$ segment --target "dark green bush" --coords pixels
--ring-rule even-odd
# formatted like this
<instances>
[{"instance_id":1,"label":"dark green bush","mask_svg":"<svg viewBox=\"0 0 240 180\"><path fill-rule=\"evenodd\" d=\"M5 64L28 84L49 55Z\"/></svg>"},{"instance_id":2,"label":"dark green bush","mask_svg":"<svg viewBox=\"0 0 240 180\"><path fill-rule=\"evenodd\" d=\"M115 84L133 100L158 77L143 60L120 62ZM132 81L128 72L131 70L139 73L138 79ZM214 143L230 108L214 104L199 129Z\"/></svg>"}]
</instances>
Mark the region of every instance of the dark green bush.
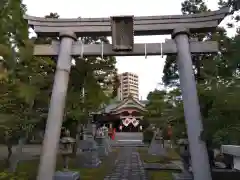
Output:
<instances>
[{"instance_id":1,"label":"dark green bush","mask_svg":"<svg viewBox=\"0 0 240 180\"><path fill-rule=\"evenodd\" d=\"M149 143L150 144L153 137L154 133L151 129L146 129L143 133L143 142L145 143Z\"/></svg>"}]
</instances>

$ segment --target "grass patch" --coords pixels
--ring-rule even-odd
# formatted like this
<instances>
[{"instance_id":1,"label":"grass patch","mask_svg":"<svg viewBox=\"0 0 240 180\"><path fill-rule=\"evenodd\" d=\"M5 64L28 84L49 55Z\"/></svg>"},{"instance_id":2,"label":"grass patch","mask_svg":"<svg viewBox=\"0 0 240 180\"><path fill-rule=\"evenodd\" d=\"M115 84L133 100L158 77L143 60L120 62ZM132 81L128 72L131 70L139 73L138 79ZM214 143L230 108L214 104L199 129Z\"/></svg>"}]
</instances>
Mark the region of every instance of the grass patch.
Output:
<instances>
[{"instance_id":1,"label":"grass patch","mask_svg":"<svg viewBox=\"0 0 240 180\"><path fill-rule=\"evenodd\" d=\"M80 173L81 179L82 180L97 180L95 179L103 180L106 175L110 172L115 162L118 153L118 149L113 149L113 150L108 156L103 159L101 164L100 167L96 168L80 168L76 167L75 159L73 156L69 161L69 170L77 171ZM39 159L35 159L37 160L24 161L20 162L19 163L16 173L12 174L7 173L7 171L0 173L0 179L7 180L11 178L21 180L34 180L36 179L39 163ZM58 157L56 170L61 170L63 166L63 161L61 157ZM1 160L0 163L2 163Z\"/></svg>"},{"instance_id":2,"label":"grass patch","mask_svg":"<svg viewBox=\"0 0 240 180\"><path fill-rule=\"evenodd\" d=\"M138 151L140 155L141 160L145 163L158 163L165 164L170 163L170 161L176 160L180 160L180 157L175 150L176 149L167 149L167 155L164 157L157 156L148 154L148 148L144 147L145 148L139 148ZM172 173L176 172L174 171L164 171L166 170L161 171L149 170L148 173L150 180L172 180Z\"/></svg>"},{"instance_id":3,"label":"grass patch","mask_svg":"<svg viewBox=\"0 0 240 180\"><path fill-rule=\"evenodd\" d=\"M181 159L180 156L175 149L171 149L171 148L167 150L168 154L168 157L172 160L180 160Z\"/></svg>"},{"instance_id":4,"label":"grass patch","mask_svg":"<svg viewBox=\"0 0 240 180\"><path fill-rule=\"evenodd\" d=\"M146 163L163 163L161 164L169 163L169 161L178 160L181 158L179 156L174 149L167 149L167 156L163 157L152 155L148 154L148 148L144 147L145 148L139 148L138 151L140 155L142 161Z\"/></svg>"},{"instance_id":5,"label":"grass patch","mask_svg":"<svg viewBox=\"0 0 240 180\"><path fill-rule=\"evenodd\" d=\"M168 171L150 171L149 174L150 180L172 180L172 173Z\"/></svg>"},{"instance_id":6,"label":"grass patch","mask_svg":"<svg viewBox=\"0 0 240 180\"><path fill-rule=\"evenodd\" d=\"M79 171L81 176L81 180L97 180L95 179L103 180L106 175L111 172L111 171L114 166L115 161L118 153L118 149L113 149L113 151L104 159L103 159L102 163L99 168L79 168L75 170L78 171Z\"/></svg>"}]
</instances>

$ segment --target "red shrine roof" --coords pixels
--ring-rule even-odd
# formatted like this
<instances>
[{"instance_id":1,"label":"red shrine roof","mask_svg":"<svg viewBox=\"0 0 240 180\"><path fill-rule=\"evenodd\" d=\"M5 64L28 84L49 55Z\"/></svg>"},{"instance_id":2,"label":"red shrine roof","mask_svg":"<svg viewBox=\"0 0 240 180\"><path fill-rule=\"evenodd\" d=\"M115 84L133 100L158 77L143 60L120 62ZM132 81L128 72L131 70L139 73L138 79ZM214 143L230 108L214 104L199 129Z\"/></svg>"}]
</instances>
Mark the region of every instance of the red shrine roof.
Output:
<instances>
[{"instance_id":1,"label":"red shrine roof","mask_svg":"<svg viewBox=\"0 0 240 180\"><path fill-rule=\"evenodd\" d=\"M110 104L106 107L105 106L104 112L107 113L113 113L119 110L126 108L135 108L139 110L140 111L146 111L145 108L145 103L142 102L138 100L133 98L133 97L130 96L126 99L125 99L122 101L115 102Z\"/></svg>"}]
</instances>

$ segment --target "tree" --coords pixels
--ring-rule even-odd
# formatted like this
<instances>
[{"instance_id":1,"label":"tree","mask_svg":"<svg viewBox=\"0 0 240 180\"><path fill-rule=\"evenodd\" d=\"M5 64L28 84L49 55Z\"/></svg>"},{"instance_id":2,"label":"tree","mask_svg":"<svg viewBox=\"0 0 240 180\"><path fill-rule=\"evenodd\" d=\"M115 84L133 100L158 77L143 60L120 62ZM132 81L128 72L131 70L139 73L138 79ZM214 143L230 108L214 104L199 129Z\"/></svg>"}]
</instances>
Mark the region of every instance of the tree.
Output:
<instances>
[{"instance_id":1,"label":"tree","mask_svg":"<svg viewBox=\"0 0 240 180\"><path fill-rule=\"evenodd\" d=\"M240 20L240 16L235 12L239 12L240 8L240 4L239 0L219 0L219 3L218 3L220 7L230 7L231 9L232 18L233 20L234 18L235 22ZM233 23L229 23L229 26L232 27L233 27L233 25L234 21Z\"/></svg>"},{"instance_id":2,"label":"tree","mask_svg":"<svg viewBox=\"0 0 240 180\"><path fill-rule=\"evenodd\" d=\"M1 77L0 81L1 85L0 92L0 126L2 134L2 137L5 137L5 142L8 147L9 152L8 159L8 165L12 152L12 146L18 139L20 144L19 152L22 148L22 140L28 137L29 133L31 133L36 125L37 122L41 120L43 115L42 108L46 108L48 106L50 89L54 73L55 63L49 58L33 57L33 40L28 39L28 26L26 22L23 18L23 16L26 10L25 6L20 1L16 0L17 1L11 1L5 2L3 12L0 19L2 24L8 24L5 26L1 26L0 29L1 36L0 43L0 50L1 64L0 73ZM17 163L15 163L10 165L13 171L16 167ZM15 162L18 162L17 158Z\"/></svg>"},{"instance_id":3,"label":"tree","mask_svg":"<svg viewBox=\"0 0 240 180\"><path fill-rule=\"evenodd\" d=\"M145 116L144 114L144 119L148 120L150 123L157 124L158 126L163 124L163 122L161 122L162 112L164 104L164 100L166 93L165 91L154 90L154 91L149 93L147 97L148 102L146 106L146 111L147 109Z\"/></svg>"},{"instance_id":4,"label":"tree","mask_svg":"<svg viewBox=\"0 0 240 180\"><path fill-rule=\"evenodd\" d=\"M5 137L5 142L8 147L9 152L8 161L11 156L11 151L14 140L21 140L28 137L29 135L38 124L46 122L47 115L56 65L56 59L51 57L33 57L33 48L34 44L49 44L53 41L59 38L37 38L29 39L28 34L28 26L26 22L23 18L26 9L21 0L15 1L1 1L2 10L0 14L0 22L6 26L0 26L0 81L1 85L0 90L0 128L3 133L1 137ZM116 62L115 57L106 57L102 58L96 57L81 58L79 57L75 59L77 65L73 65L70 78L67 103L65 117L66 120L70 119L74 121L81 122L87 116L89 112L96 111L102 103L107 103L111 97L106 96L105 92L110 86L115 96L118 85L115 66ZM105 37L83 37L82 40L85 44L92 43L109 43ZM56 13L51 13L45 18L57 18L60 16ZM86 96L82 96L83 87L85 91Z\"/></svg>"},{"instance_id":5,"label":"tree","mask_svg":"<svg viewBox=\"0 0 240 180\"><path fill-rule=\"evenodd\" d=\"M239 144L240 130L238 120L240 116L238 106L240 97L238 92L239 82L234 79L229 83L220 83L212 85L211 89L199 89L200 99L200 103L202 111L203 119L205 130L205 138L211 137L215 145L217 146L223 143Z\"/></svg>"},{"instance_id":6,"label":"tree","mask_svg":"<svg viewBox=\"0 0 240 180\"><path fill-rule=\"evenodd\" d=\"M235 144L239 143L238 138L240 133L238 124L236 120L239 115L235 106L238 101L239 95L236 90L239 85L238 78L239 80L239 53L238 53L240 45L239 40L239 31L236 36L232 38L227 37L226 30L219 27L215 33L202 34L192 34L192 37L196 38L200 41L207 40L214 40L219 42L220 50L217 55L206 54L208 55L192 55L193 67L197 84L204 127L204 138L213 140L216 146L218 146L222 143L226 142ZM166 86L174 86L179 90L179 80L178 71L176 63L176 56L168 56L165 64L163 81ZM195 1L191 0L187 0L182 3L182 10L183 14L191 14L208 11L208 9L202 0ZM178 106L175 106L171 109L170 114L166 114L167 117L175 117L175 123L177 119L183 122L180 113L183 115L182 102L180 101ZM229 2L233 9L232 13L239 9ZM185 129L179 127L179 122L176 129ZM231 118L229 118L229 114L231 114Z\"/></svg>"},{"instance_id":7,"label":"tree","mask_svg":"<svg viewBox=\"0 0 240 180\"><path fill-rule=\"evenodd\" d=\"M171 125L173 129L173 139L180 136L183 131L185 131L185 126L183 110L183 106L179 89L173 89L175 90L167 91L169 92L165 91L153 90L155 91L149 93L148 98L148 103L146 106L147 112L144 117L146 119L150 121L150 123L157 125L159 127L161 127L165 135L166 135L168 130L168 126ZM170 138L168 137L164 136L166 137L164 138Z\"/></svg>"},{"instance_id":8,"label":"tree","mask_svg":"<svg viewBox=\"0 0 240 180\"><path fill-rule=\"evenodd\" d=\"M170 115L169 112L172 109L177 105L178 105L178 101L177 96L178 92L176 91L171 91L169 92L165 91L155 90L151 92L150 92L147 97L148 101L146 108L147 111L145 115L145 119L147 119L152 123L159 125L157 126L165 127L169 124L172 123L173 119Z\"/></svg>"}]
</instances>

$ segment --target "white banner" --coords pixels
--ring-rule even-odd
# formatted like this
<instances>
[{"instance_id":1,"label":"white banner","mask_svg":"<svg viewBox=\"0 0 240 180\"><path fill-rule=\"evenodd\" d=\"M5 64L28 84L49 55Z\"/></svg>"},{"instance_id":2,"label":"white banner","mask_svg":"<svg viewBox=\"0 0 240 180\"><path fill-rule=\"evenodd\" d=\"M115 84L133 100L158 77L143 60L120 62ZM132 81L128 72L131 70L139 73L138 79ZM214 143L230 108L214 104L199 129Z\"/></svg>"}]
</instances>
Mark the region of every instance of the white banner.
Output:
<instances>
[{"instance_id":1,"label":"white banner","mask_svg":"<svg viewBox=\"0 0 240 180\"><path fill-rule=\"evenodd\" d=\"M127 127L132 121L132 120L128 118L124 118L126 119L122 120L123 125Z\"/></svg>"},{"instance_id":2,"label":"white banner","mask_svg":"<svg viewBox=\"0 0 240 180\"><path fill-rule=\"evenodd\" d=\"M140 121L134 118L126 118L122 120L123 125L127 127L127 125L128 127L131 122L135 128L136 127L140 124Z\"/></svg>"},{"instance_id":3,"label":"white banner","mask_svg":"<svg viewBox=\"0 0 240 180\"><path fill-rule=\"evenodd\" d=\"M135 119L136 118L133 118L132 123L134 127L137 127L139 124L139 120Z\"/></svg>"}]
</instances>

